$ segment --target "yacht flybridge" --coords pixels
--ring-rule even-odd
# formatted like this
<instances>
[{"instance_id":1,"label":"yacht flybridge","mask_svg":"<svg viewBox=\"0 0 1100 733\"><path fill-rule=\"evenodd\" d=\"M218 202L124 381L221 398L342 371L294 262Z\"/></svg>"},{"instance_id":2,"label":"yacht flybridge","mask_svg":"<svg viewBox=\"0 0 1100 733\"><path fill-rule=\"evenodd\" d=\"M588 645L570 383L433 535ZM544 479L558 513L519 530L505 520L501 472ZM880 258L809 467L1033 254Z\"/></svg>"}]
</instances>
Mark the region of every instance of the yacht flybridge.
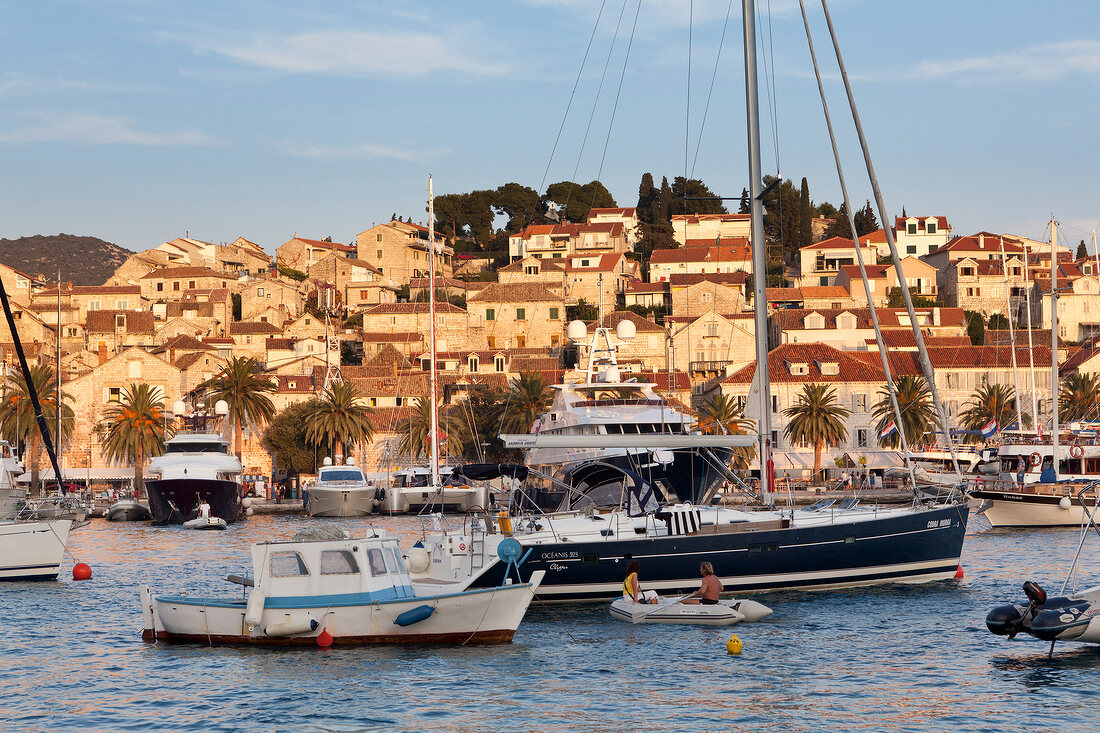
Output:
<instances>
[{"instance_id":1,"label":"yacht flybridge","mask_svg":"<svg viewBox=\"0 0 1100 733\"><path fill-rule=\"evenodd\" d=\"M694 431L695 420L683 406L671 402L655 391L656 384L625 376L617 361L617 348L610 329L598 324L589 343L586 368L580 380L552 386L556 392L550 410L537 418L532 428L532 439L525 444L521 436L513 436L517 447L527 447L526 465L553 476L563 485L579 489L599 480L604 463L641 474L655 486L664 501L697 501L726 477L733 450L725 445L702 445L700 441L682 439L686 436L700 437ZM539 506L558 509L565 492L545 484L536 494ZM636 336L634 323L623 318L615 327L615 338L626 342ZM586 340L588 330L582 321L574 321L568 325L567 336L576 343Z\"/></svg>"}]
</instances>

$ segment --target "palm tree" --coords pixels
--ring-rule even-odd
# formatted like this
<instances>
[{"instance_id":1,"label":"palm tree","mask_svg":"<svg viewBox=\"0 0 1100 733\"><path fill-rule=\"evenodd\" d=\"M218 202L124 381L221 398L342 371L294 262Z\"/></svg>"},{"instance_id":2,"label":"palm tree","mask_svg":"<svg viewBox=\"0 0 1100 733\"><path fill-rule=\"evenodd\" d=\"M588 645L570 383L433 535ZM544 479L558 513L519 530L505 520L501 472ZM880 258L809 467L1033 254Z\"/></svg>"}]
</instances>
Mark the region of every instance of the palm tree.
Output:
<instances>
[{"instance_id":1,"label":"palm tree","mask_svg":"<svg viewBox=\"0 0 1100 733\"><path fill-rule=\"evenodd\" d=\"M960 423L966 430L979 431L992 420L999 426L1003 426L1013 422L1015 415L1015 388L1009 385L987 384L978 388L963 406L965 408L960 414ZM967 439L975 442L982 438L971 434ZM1030 423L1030 417L1025 415L1025 425Z\"/></svg>"},{"instance_id":2,"label":"palm tree","mask_svg":"<svg viewBox=\"0 0 1100 733\"><path fill-rule=\"evenodd\" d=\"M505 413L501 422L501 432L510 433L528 433L532 426L539 415L547 410L552 400L552 391L546 378L539 372L522 372L511 381L505 401Z\"/></svg>"},{"instance_id":3,"label":"palm tree","mask_svg":"<svg viewBox=\"0 0 1100 733\"><path fill-rule=\"evenodd\" d=\"M894 380L895 392L902 421L899 431L903 429L907 445L913 445L921 441L926 434L942 427L931 398L931 392L923 376L915 375L904 375ZM885 386L879 390L880 400L872 407L872 416L877 418L876 431L880 436L888 424L896 419L888 390ZM897 430L885 438L879 438L880 444L885 447L894 448L899 446L901 433Z\"/></svg>"},{"instance_id":4,"label":"palm tree","mask_svg":"<svg viewBox=\"0 0 1100 733\"><path fill-rule=\"evenodd\" d=\"M737 405L733 398L723 393L717 393L707 398L699 411L695 428L705 434L745 434L755 427L755 421L743 418L743 407ZM754 446L734 448L734 468L745 469L756 455L756 450Z\"/></svg>"},{"instance_id":5,"label":"palm tree","mask_svg":"<svg viewBox=\"0 0 1100 733\"><path fill-rule=\"evenodd\" d=\"M796 404L783 412L790 420L784 432L787 438L794 442L813 445L814 451L813 476L817 475L821 467L821 454L824 446L838 444L847 438L848 432L845 421L851 412L837 403L835 389L826 386L811 383L805 385Z\"/></svg>"},{"instance_id":6,"label":"palm tree","mask_svg":"<svg viewBox=\"0 0 1100 733\"><path fill-rule=\"evenodd\" d=\"M310 443L319 447L326 453L334 453L336 444L341 446L345 457L349 455L355 445L370 442L373 437L374 429L371 419L373 410L362 402L362 398L353 384L346 382L334 382L322 395L320 400L315 402L305 421L305 436Z\"/></svg>"},{"instance_id":7,"label":"palm tree","mask_svg":"<svg viewBox=\"0 0 1100 733\"><path fill-rule=\"evenodd\" d=\"M1098 418L1100 411L1100 376L1093 374L1084 374L1076 372L1069 375L1061 380L1059 399L1059 406L1062 416L1067 420L1094 420Z\"/></svg>"},{"instance_id":8,"label":"palm tree","mask_svg":"<svg viewBox=\"0 0 1100 733\"><path fill-rule=\"evenodd\" d=\"M407 453L415 459L423 455L430 456L430 422L431 398L425 395L417 398L416 413L400 422L397 429L402 435L398 448L400 452ZM439 428L442 434L440 445L441 450L453 455L459 455L462 449L463 437L463 421L451 411L440 409L438 415Z\"/></svg>"},{"instance_id":9,"label":"palm tree","mask_svg":"<svg viewBox=\"0 0 1100 733\"><path fill-rule=\"evenodd\" d=\"M30 444L31 486L36 488L39 483L39 455L41 447L41 435L29 394L25 377L20 371L9 374L4 397L0 409L0 425L4 438L15 444L21 442ZM46 364L32 364L30 368L31 384L36 390L41 408L54 440L57 419L58 385L53 369ZM61 428L62 440L67 440L74 430L74 410L64 402L71 400L71 396L62 391L61 406L62 424Z\"/></svg>"},{"instance_id":10,"label":"palm tree","mask_svg":"<svg viewBox=\"0 0 1100 733\"><path fill-rule=\"evenodd\" d=\"M133 464L135 468L134 491L139 496L144 493L143 469L146 458L161 455L165 449L165 427L164 402L160 388L141 383L129 385L123 389L120 402L105 411L100 427L103 452L110 463Z\"/></svg>"},{"instance_id":11,"label":"palm tree","mask_svg":"<svg viewBox=\"0 0 1100 733\"><path fill-rule=\"evenodd\" d=\"M276 390L275 384L265 376L259 363L253 357L232 357L226 363L219 374L199 385L198 389L205 391L207 406L212 407L218 400L224 400L228 405L227 417L234 429L234 448L239 460L242 454L243 429L247 425L258 431L273 418L276 409L267 394Z\"/></svg>"}]
</instances>

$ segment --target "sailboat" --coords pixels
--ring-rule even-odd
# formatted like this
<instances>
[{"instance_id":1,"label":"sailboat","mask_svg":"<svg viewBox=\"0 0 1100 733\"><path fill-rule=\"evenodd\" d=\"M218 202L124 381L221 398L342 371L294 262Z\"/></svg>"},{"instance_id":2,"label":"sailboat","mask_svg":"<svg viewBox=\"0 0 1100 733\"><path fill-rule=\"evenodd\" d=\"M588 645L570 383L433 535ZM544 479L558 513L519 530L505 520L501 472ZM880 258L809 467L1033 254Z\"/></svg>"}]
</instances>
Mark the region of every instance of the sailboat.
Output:
<instances>
[{"instance_id":1,"label":"sailboat","mask_svg":"<svg viewBox=\"0 0 1100 733\"><path fill-rule=\"evenodd\" d=\"M1026 435L1009 439L999 448L1000 480L983 483L971 494L984 502L981 511L993 527L1080 526L1089 517L1084 503L1094 503L1100 483L1100 445L1094 436L1063 436L1059 419L1059 390L1057 286L1058 281L1057 232L1058 222L1051 218L1051 270L1050 277L1052 360L1051 366L1052 424L1049 442Z\"/></svg>"},{"instance_id":2,"label":"sailboat","mask_svg":"<svg viewBox=\"0 0 1100 733\"><path fill-rule=\"evenodd\" d=\"M488 588L502 582L507 568L493 557L494 549L508 537L524 548L524 572L546 571L539 597L546 603L611 599L621 594L626 560L640 560L648 587L664 593L686 593L699 587L699 562L711 562L727 593L787 589L820 589L897 582L917 583L952 578L957 572L969 514L966 505L951 500L918 502L905 506L860 505L858 499L829 499L801 509L774 508L774 468L771 442L765 277L753 278L757 341L754 400L761 406L757 435L591 435L572 442L600 448L632 448L719 445L729 447L757 445L762 473L760 511L683 503L659 505L651 485L636 472L623 471L620 506L608 509L595 506L549 514L526 512L513 504L507 517L487 514L456 532L443 531L421 542L427 557L417 564L421 574L445 582L469 580L470 586ZM756 273L766 272L762 214L754 2L745 0L743 17L745 49L753 267ZM541 448L567 447L570 435L501 435L507 447ZM896 248L891 236L887 240L896 258ZM916 331L918 348L924 343Z\"/></svg>"},{"instance_id":3,"label":"sailboat","mask_svg":"<svg viewBox=\"0 0 1100 733\"><path fill-rule=\"evenodd\" d=\"M428 177L428 248L429 332L428 336L430 363L430 408L429 435L430 453L428 466L408 468L394 473L381 510L387 513L401 513L427 510L464 512L474 507L485 508L489 499L486 488L441 479L441 475L450 475L451 468L441 471L440 462L440 431L438 409L436 318L435 298L436 238L434 227L434 193L432 176Z\"/></svg>"},{"instance_id":4,"label":"sailboat","mask_svg":"<svg viewBox=\"0 0 1100 733\"><path fill-rule=\"evenodd\" d=\"M73 517L64 516L52 519L0 519L0 580L55 580L67 549L68 536L75 523ZM55 477L61 477L61 473L49 425L43 411L18 332L6 289L0 280L0 304L3 308L6 321L13 340L21 372L24 378L42 440L52 465Z\"/></svg>"}]
</instances>

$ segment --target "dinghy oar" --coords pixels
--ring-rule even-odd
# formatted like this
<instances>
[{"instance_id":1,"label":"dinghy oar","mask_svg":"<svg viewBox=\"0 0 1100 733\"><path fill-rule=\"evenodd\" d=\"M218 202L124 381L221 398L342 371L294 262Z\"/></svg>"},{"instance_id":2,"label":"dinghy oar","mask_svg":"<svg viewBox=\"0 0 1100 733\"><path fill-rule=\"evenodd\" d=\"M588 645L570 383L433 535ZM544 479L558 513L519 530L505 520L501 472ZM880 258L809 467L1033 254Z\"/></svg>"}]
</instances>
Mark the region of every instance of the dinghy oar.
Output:
<instances>
[{"instance_id":1,"label":"dinghy oar","mask_svg":"<svg viewBox=\"0 0 1100 733\"><path fill-rule=\"evenodd\" d=\"M636 610L631 612L631 620L632 624L637 624L642 622L651 614L657 611L663 610L692 597L692 593L646 610Z\"/></svg>"}]
</instances>

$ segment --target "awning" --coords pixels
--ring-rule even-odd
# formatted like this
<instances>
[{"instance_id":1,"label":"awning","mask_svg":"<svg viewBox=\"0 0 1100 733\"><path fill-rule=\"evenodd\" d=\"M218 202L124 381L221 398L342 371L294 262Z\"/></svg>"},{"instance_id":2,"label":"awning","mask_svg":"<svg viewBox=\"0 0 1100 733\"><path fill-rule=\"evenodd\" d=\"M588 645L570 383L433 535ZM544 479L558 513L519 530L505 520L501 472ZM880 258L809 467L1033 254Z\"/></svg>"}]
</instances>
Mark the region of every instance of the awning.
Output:
<instances>
[{"instance_id":1,"label":"awning","mask_svg":"<svg viewBox=\"0 0 1100 733\"><path fill-rule=\"evenodd\" d=\"M898 451L868 451L864 452L846 452L843 457L845 468L859 468L880 469L900 467L906 466L904 460ZM860 462L860 458L865 459L865 463Z\"/></svg>"},{"instance_id":2,"label":"awning","mask_svg":"<svg viewBox=\"0 0 1100 733\"><path fill-rule=\"evenodd\" d=\"M67 468L62 469L62 480L67 482L82 481L133 481L135 474L133 467L117 467ZM54 481L54 470L50 468L40 472L39 481ZM31 480L31 475L29 471L17 477L16 483L29 484Z\"/></svg>"}]
</instances>

